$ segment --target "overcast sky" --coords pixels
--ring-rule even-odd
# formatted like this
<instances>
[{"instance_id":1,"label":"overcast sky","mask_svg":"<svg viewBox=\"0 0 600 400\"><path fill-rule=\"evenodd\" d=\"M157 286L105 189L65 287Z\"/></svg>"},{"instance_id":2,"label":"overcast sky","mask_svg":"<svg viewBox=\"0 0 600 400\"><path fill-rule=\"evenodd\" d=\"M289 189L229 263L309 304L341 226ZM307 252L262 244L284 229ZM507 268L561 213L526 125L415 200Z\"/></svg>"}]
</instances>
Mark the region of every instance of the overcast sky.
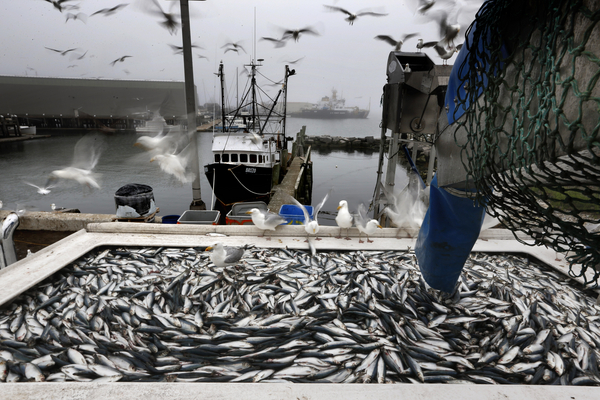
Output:
<instances>
[{"instance_id":1,"label":"overcast sky","mask_svg":"<svg viewBox=\"0 0 600 400\"><path fill-rule=\"evenodd\" d=\"M417 38L431 41L440 39L438 24L416 13L419 0L214 0L190 1L192 43L203 48L194 48L194 77L200 104L218 98L219 86L215 73L220 61L224 62L230 97L235 91L235 76L251 58L254 46L253 35L256 28L256 57L264 59L261 73L274 80L282 79L285 63L303 58L291 66L298 73L290 79L288 101L316 102L335 87L350 106L378 108L383 86L386 82L385 66L392 45L373 39L377 35L388 35L398 39L404 34L418 32L418 37L407 40L403 47L403 51L416 51ZM183 56L175 53L169 45L182 46L181 29L171 33L159 23L163 19L152 12L158 10L153 0L87 0L62 2L62 13L47 0L0 0L0 25L2 32L0 75L183 81ZM458 17L464 33L482 0L438 0L432 10L444 8L449 11L449 22L454 23ZM283 29L302 29L308 27L319 32L319 36L304 35L278 49L260 37L280 37ZM352 26L345 19L345 13L328 11L324 5L331 5L355 12L366 9L389 15L380 17L365 15L358 17ZM157 0L163 10L179 14L179 2ZM229 42L239 42L248 53L225 52L222 46ZM91 14L120 4L128 4L111 15ZM437 65L443 63L435 51L427 50L428 54ZM76 49L64 55L46 48L58 50ZM79 18L66 20L69 13ZM122 61L112 62L124 56L130 56ZM242 88L245 78L240 77L239 84Z\"/></svg>"}]
</instances>

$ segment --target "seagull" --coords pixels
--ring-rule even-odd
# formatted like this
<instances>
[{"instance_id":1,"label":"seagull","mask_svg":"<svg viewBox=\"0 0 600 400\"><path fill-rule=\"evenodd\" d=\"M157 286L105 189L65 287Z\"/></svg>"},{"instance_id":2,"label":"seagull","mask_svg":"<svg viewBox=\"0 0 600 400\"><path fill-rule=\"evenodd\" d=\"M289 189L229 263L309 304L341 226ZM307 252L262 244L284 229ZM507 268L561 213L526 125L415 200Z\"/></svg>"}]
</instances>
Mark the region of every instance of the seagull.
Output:
<instances>
[{"instance_id":1,"label":"seagull","mask_svg":"<svg viewBox=\"0 0 600 400\"><path fill-rule=\"evenodd\" d=\"M50 193L51 192L50 189L54 187L53 185L41 187L29 182L25 181L23 182L37 189L37 193L44 195L46 195Z\"/></svg>"},{"instance_id":2,"label":"seagull","mask_svg":"<svg viewBox=\"0 0 600 400\"><path fill-rule=\"evenodd\" d=\"M254 144L260 147L263 143L263 138L258 134L254 132L250 132L249 134L245 136L245 138L249 138Z\"/></svg>"},{"instance_id":3,"label":"seagull","mask_svg":"<svg viewBox=\"0 0 600 400\"><path fill-rule=\"evenodd\" d=\"M237 265L244 254L244 249L239 247L235 247L223 246L223 243L218 242L213 245L207 247L205 251L212 251L210 254L210 258L214 265L220 268Z\"/></svg>"},{"instance_id":4,"label":"seagull","mask_svg":"<svg viewBox=\"0 0 600 400\"><path fill-rule=\"evenodd\" d=\"M126 55L116 59L110 63L113 67L117 62L124 62L126 58L129 58L133 56Z\"/></svg>"},{"instance_id":5,"label":"seagull","mask_svg":"<svg viewBox=\"0 0 600 400\"><path fill-rule=\"evenodd\" d=\"M60 53L63 57L64 56L68 53L72 51L77 50L77 48L73 48L66 50L59 50L51 48L45 47L47 49L56 52Z\"/></svg>"},{"instance_id":6,"label":"seagull","mask_svg":"<svg viewBox=\"0 0 600 400\"><path fill-rule=\"evenodd\" d=\"M367 237L367 242L371 243L374 242L369 239L369 235L373 234L378 228L382 228L378 221L374 219L368 219L367 210L365 204L361 203L358 208L358 212L355 217L356 228L357 227L359 231L359 243L365 243L361 239L361 234L364 233Z\"/></svg>"},{"instance_id":7,"label":"seagull","mask_svg":"<svg viewBox=\"0 0 600 400\"><path fill-rule=\"evenodd\" d=\"M69 21L71 19L75 20L79 20L83 22L84 23L86 23L87 19L87 15L81 12L76 14L71 13L67 13L65 23Z\"/></svg>"},{"instance_id":8,"label":"seagull","mask_svg":"<svg viewBox=\"0 0 600 400\"><path fill-rule=\"evenodd\" d=\"M440 41L443 45L447 45L453 47L454 43L453 41L457 36L461 29L461 24L448 24L448 12L444 10L437 10L434 12L430 12L429 15L438 23L439 27L440 37L441 37Z\"/></svg>"},{"instance_id":9,"label":"seagull","mask_svg":"<svg viewBox=\"0 0 600 400\"><path fill-rule=\"evenodd\" d=\"M97 15L98 14L102 14L106 17L114 14L119 10L127 6L129 4L127 3L121 3L121 4L114 6L115 7L101 9L91 14L91 16Z\"/></svg>"},{"instance_id":10,"label":"seagull","mask_svg":"<svg viewBox=\"0 0 600 400\"><path fill-rule=\"evenodd\" d=\"M169 45L173 50L175 55L176 54L183 54L183 46L178 46L170 44ZM191 47L194 48L204 49L203 47L193 44L192 43Z\"/></svg>"},{"instance_id":11,"label":"seagull","mask_svg":"<svg viewBox=\"0 0 600 400\"><path fill-rule=\"evenodd\" d=\"M263 237L266 230L270 230L275 231L276 227L279 225L286 223L286 219L277 214L256 208L252 208L252 209L246 212L246 214L250 214L253 222L259 229L263 230ZM266 239L270 241L270 238Z\"/></svg>"},{"instance_id":12,"label":"seagull","mask_svg":"<svg viewBox=\"0 0 600 400\"><path fill-rule=\"evenodd\" d=\"M318 217L318 213L325 203L332 191L331 189L324 197L322 201L318 205L314 207L313 219L312 220L305 206L293 197L288 195L289 199L296 205L300 207L304 215L304 224L305 230L307 234L307 242L309 236L311 234L316 236L319 230ZM318 237L315 240L320 240Z\"/></svg>"},{"instance_id":13,"label":"seagull","mask_svg":"<svg viewBox=\"0 0 600 400\"><path fill-rule=\"evenodd\" d=\"M462 48L462 44L457 45L456 47L452 47L446 48L438 43L434 47L440 57L443 61L443 65L447 65L447 60L448 60L456 53Z\"/></svg>"},{"instance_id":14,"label":"seagull","mask_svg":"<svg viewBox=\"0 0 600 400\"><path fill-rule=\"evenodd\" d=\"M338 212L337 216L336 216L335 220L337 224L340 228L340 233L338 238L341 238L342 229L345 228L347 234L345 240L351 240L348 236L348 231L353 225L353 217L349 211L348 204L346 200L341 200L337 208Z\"/></svg>"},{"instance_id":15,"label":"seagull","mask_svg":"<svg viewBox=\"0 0 600 400\"><path fill-rule=\"evenodd\" d=\"M420 0L419 3L419 5L417 9L417 12L423 14L435 5L435 0Z\"/></svg>"},{"instance_id":16,"label":"seagull","mask_svg":"<svg viewBox=\"0 0 600 400\"><path fill-rule=\"evenodd\" d=\"M284 47L286 43L285 40L282 39L278 39L270 37L263 37L259 40L265 40L274 43L274 47L277 48Z\"/></svg>"},{"instance_id":17,"label":"seagull","mask_svg":"<svg viewBox=\"0 0 600 400\"><path fill-rule=\"evenodd\" d=\"M203 55L198 54L198 56L197 54L198 58L205 59L208 61L209 61L208 57L207 57Z\"/></svg>"},{"instance_id":18,"label":"seagull","mask_svg":"<svg viewBox=\"0 0 600 400\"><path fill-rule=\"evenodd\" d=\"M191 157L191 147L189 144L180 152L176 154L176 151L157 154L152 157L150 161L151 162L157 161L161 169L166 173L172 175L182 183L187 183L192 182L195 176L194 173L188 173L186 170Z\"/></svg>"},{"instance_id":19,"label":"seagull","mask_svg":"<svg viewBox=\"0 0 600 400\"><path fill-rule=\"evenodd\" d=\"M147 7L145 10L152 14L161 16L163 19L159 24L163 26L168 30L171 35L175 34L180 24L177 20L177 15L173 13L168 13L164 11L157 0L152 0L157 9L151 9ZM173 5L176 3L172 3Z\"/></svg>"},{"instance_id":20,"label":"seagull","mask_svg":"<svg viewBox=\"0 0 600 400\"><path fill-rule=\"evenodd\" d=\"M307 27L305 28L294 30L285 29L282 36L282 40L286 40L292 38L293 38L296 43L298 41L301 34L309 34L317 36L319 36L319 33L312 28L311 27Z\"/></svg>"},{"instance_id":21,"label":"seagull","mask_svg":"<svg viewBox=\"0 0 600 400\"><path fill-rule=\"evenodd\" d=\"M361 10L356 13L352 13L340 7L333 6L327 5L323 6L333 11L339 11L344 13L349 16L344 20L348 21L351 26L354 22L359 16L367 15L379 17L380 16L386 16L389 14L383 13L379 13L371 11L365 9Z\"/></svg>"},{"instance_id":22,"label":"seagull","mask_svg":"<svg viewBox=\"0 0 600 400\"><path fill-rule=\"evenodd\" d=\"M243 47L241 46L240 42L229 42L222 46L221 48L228 48L223 52L234 51L239 54L239 50L241 50L245 53L247 53Z\"/></svg>"},{"instance_id":23,"label":"seagull","mask_svg":"<svg viewBox=\"0 0 600 400\"><path fill-rule=\"evenodd\" d=\"M45 186L47 189L50 185L50 183L58 179L67 179L74 180L80 184L90 187L101 188L97 181L98 175L92 171L96 166L101 155L104 150L106 145L104 136L97 133L84 135L76 144L74 148L74 154L71 166L61 169L52 171Z\"/></svg>"},{"instance_id":24,"label":"seagull","mask_svg":"<svg viewBox=\"0 0 600 400\"><path fill-rule=\"evenodd\" d=\"M68 1L74 1L72 0L45 0L45 1L50 3L58 10L62 13L63 9L62 3L64 3Z\"/></svg>"},{"instance_id":25,"label":"seagull","mask_svg":"<svg viewBox=\"0 0 600 400\"><path fill-rule=\"evenodd\" d=\"M379 35L374 38L380 40L381 40L393 46L395 46L394 51L400 51L402 46L405 41L409 39L418 35L418 33L409 33L411 34L406 34L404 35L397 41L391 37L386 35Z\"/></svg>"},{"instance_id":26,"label":"seagull","mask_svg":"<svg viewBox=\"0 0 600 400\"><path fill-rule=\"evenodd\" d=\"M423 47L424 48L433 47L438 43L437 41L425 42L424 44L423 39L418 39L417 45L416 46L420 53Z\"/></svg>"},{"instance_id":27,"label":"seagull","mask_svg":"<svg viewBox=\"0 0 600 400\"><path fill-rule=\"evenodd\" d=\"M421 226L427 211L427 207L423 198L426 192L423 188L419 178L415 172L411 171L409 177L409 182L407 186L399 192L391 192L384 187L384 194L388 205L383 209L383 213L387 215L398 229L396 236L398 238L400 231L408 229L417 229Z\"/></svg>"}]
</instances>

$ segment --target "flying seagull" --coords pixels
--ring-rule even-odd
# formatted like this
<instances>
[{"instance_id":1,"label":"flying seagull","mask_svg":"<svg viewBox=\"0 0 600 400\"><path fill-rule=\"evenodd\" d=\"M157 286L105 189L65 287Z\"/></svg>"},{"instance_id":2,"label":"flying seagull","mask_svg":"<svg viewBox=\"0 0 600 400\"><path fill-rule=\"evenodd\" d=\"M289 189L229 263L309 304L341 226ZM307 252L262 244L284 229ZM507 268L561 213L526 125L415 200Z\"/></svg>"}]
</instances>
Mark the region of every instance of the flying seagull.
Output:
<instances>
[{"instance_id":1,"label":"flying seagull","mask_svg":"<svg viewBox=\"0 0 600 400\"><path fill-rule=\"evenodd\" d=\"M68 53L77 49L78 48L73 48L66 50L59 50L51 48L45 47L47 49L58 53L64 56Z\"/></svg>"},{"instance_id":2,"label":"flying seagull","mask_svg":"<svg viewBox=\"0 0 600 400\"><path fill-rule=\"evenodd\" d=\"M52 171L44 187L49 188L51 183L59 179L67 179L74 180L81 184L90 187L101 188L97 180L98 174L94 173L93 171L97 164L100 157L106 146L106 138L102 135L95 133L83 136L76 144L74 148L74 153L73 160L71 165L62 169Z\"/></svg>"},{"instance_id":3,"label":"flying seagull","mask_svg":"<svg viewBox=\"0 0 600 400\"><path fill-rule=\"evenodd\" d=\"M132 57L133 56L126 55L116 59L110 63L113 67L117 62L124 62L126 58Z\"/></svg>"},{"instance_id":4,"label":"flying seagull","mask_svg":"<svg viewBox=\"0 0 600 400\"><path fill-rule=\"evenodd\" d=\"M83 22L84 23L86 23L87 19L87 15L84 13L80 12L76 14L72 13L68 12L70 13L67 13L65 23L66 23L71 19L75 20L79 20Z\"/></svg>"},{"instance_id":5,"label":"flying seagull","mask_svg":"<svg viewBox=\"0 0 600 400\"><path fill-rule=\"evenodd\" d=\"M171 35L175 34L180 24L177 20L177 15L173 13L164 11L157 0L152 0L152 3L154 3L155 8L152 9L146 6L146 11L152 14L162 17L162 21L158 23L163 26L168 30ZM176 4L174 1L172 4Z\"/></svg>"},{"instance_id":6,"label":"flying seagull","mask_svg":"<svg viewBox=\"0 0 600 400\"><path fill-rule=\"evenodd\" d=\"M270 37L263 37L259 40L265 40L274 43L274 47L277 48L284 47L286 43L284 39L278 39Z\"/></svg>"},{"instance_id":7,"label":"flying seagull","mask_svg":"<svg viewBox=\"0 0 600 400\"><path fill-rule=\"evenodd\" d=\"M68 1L73 1L71 0L44 0L47 2L51 3L54 7L55 8L62 13L63 9L62 3L64 3Z\"/></svg>"},{"instance_id":8,"label":"flying seagull","mask_svg":"<svg viewBox=\"0 0 600 400\"><path fill-rule=\"evenodd\" d=\"M293 38L296 43L298 41L301 34L310 34L315 36L319 36L319 33L311 27L305 27L305 28L293 30L289 29L285 29L282 36L282 40L286 40L292 38Z\"/></svg>"},{"instance_id":9,"label":"flying seagull","mask_svg":"<svg viewBox=\"0 0 600 400\"><path fill-rule=\"evenodd\" d=\"M406 34L404 35L397 41L391 37L386 35L379 35L375 37L375 39L381 40L393 46L395 46L394 51L400 51L402 46L405 41L409 39L418 35L418 33L409 33L411 34Z\"/></svg>"},{"instance_id":10,"label":"flying seagull","mask_svg":"<svg viewBox=\"0 0 600 400\"><path fill-rule=\"evenodd\" d=\"M110 8L104 8L97 11L90 15L93 16L98 14L102 14L105 16L109 16L114 14L121 9L127 6L130 3L122 3L120 4Z\"/></svg>"},{"instance_id":11,"label":"flying seagull","mask_svg":"<svg viewBox=\"0 0 600 400\"><path fill-rule=\"evenodd\" d=\"M243 47L240 43L241 42L230 42L220 47L222 48L226 48L225 53L229 51L234 51L239 54L239 50L241 50L245 53L246 53L245 49Z\"/></svg>"},{"instance_id":12,"label":"flying seagull","mask_svg":"<svg viewBox=\"0 0 600 400\"><path fill-rule=\"evenodd\" d=\"M327 8L333 11L339 11L344 13L348 15L348 17L344 19L349 22L350 25L353 25L354 21L360 16L364 16L366 15L379 17L382 16L386 16L389 14L375 12L365 9L359 11L355 13L350 12L343 8L329 5L323 5Z\"/></svg>"}]
</instances>

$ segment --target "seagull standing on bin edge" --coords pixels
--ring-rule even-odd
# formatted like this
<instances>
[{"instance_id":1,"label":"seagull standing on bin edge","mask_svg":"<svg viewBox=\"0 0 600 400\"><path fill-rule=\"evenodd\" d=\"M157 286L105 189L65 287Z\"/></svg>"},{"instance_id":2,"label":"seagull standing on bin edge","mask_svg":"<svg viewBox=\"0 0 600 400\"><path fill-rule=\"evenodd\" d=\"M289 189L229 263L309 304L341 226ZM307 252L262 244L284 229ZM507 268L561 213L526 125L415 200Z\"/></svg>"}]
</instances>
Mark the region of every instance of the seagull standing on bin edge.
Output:
<instances>
[{"instance_id":1,"label":"seagull standing on bin edge","mask_svg":"<svg viewBox=\"0 0 600 400\"><path fill-rule=\"evenodd\" d=\"M378 221L374 219L368 219L367 210L365 204L361 203L358 208L358 212L355 219L357 227L359 231L359 243L365 243L361 239L361 234L365 233L367 237L367 242L372 243L373 241L369 239L369 235L375 233L378 228L380 229L382 228Z\"/></svg>"},{"instance_id":2,"label":"seagull standing on bin edge","mask_svg":"<svg viewBox=\"0 0 600 400\"><path fill-rule=\"evenodd\" d=\"M303 205L297 200L291 196L288 196L292 202L296 205L300 207L303 212L304 216L304 222L305 230L307 234L307 242L308 238L311 234L316 236L318 234L319 228L318 220L317 220L319 212L328 198L332 191L331 189L324 197L322 201L318 205L314 207L314 216L312 220L305 206ZM316 240L320 240L317 236Z\"/></svg>"},{"instance_id":3,"label":"seagull standing on bin edge","mask_svg":"<svg viewBox=\"0 0 600 400\"><path fill-rule=\"evenodd\" d=\"M345 240L351 240L348 236L348 231L353 225L353 218L348 208L348 204L346 200L341 200L337 208L338 212L337 216L336 216L335 220L337 224L340 228L340 233L338 237L341 238L342 230L344 227L346 230L346 235Z\"/></svg>"},{"instance_id":4,"label":"seagull standing on bin edge","mask_svg":"<svg viewBox=\"0 0 600 400\"><path fill-rule=\"evenodd\" d=\"M253 222L259 229L263 230L263 237L265 234L265 230L270 230L275 231L276 227L286 222L286 219L277 214L256 208L252 208L252 209L246 212L246 214L250 214ZM270 236L267 240L271 240Z\"/></svg>"}]
</instances>

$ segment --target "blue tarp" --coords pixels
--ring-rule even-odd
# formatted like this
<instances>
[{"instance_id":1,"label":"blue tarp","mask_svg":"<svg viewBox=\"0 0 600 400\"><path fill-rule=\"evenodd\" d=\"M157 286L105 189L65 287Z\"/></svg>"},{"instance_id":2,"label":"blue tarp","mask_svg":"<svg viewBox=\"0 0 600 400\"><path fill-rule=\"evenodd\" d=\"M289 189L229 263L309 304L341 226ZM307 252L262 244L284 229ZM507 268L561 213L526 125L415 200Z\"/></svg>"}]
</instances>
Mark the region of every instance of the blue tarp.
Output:
<instances>
[{"instance_id":1,"label":"blue tarp","mask_svg":"<svg viewBox=\"0 0 600 400\"><path fill-rule=\"evenodd\" d=\"M470 198L455 196L437 185L437 175L432 181L430 187L430 200L429 207L420 230L416 244L415 252L421 272L427 284L436 289L449 293L453 292L456 283L473 246L479 235L485 214L485 207L478 205Z\"/></svg>"}]
</instances>

